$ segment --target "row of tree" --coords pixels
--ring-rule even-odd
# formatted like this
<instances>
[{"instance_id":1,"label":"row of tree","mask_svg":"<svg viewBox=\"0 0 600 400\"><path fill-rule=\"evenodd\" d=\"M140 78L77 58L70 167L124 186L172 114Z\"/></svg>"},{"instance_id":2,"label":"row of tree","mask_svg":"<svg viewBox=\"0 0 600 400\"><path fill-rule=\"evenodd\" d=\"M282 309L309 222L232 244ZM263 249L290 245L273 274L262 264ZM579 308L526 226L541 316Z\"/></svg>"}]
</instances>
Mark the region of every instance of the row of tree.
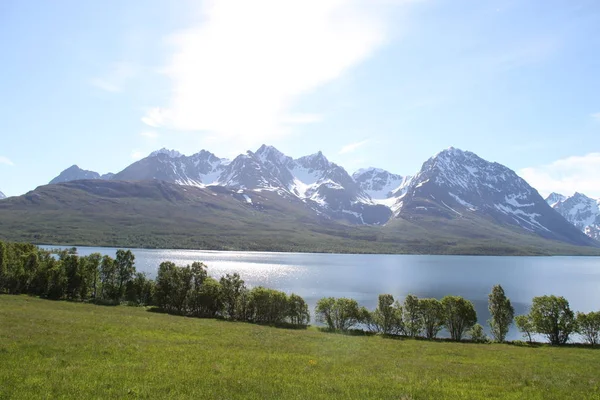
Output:
<instances>
[{"instance_id":1,"label":"row of tree","mask_svg":"<svg viewBox=\"0 0 600 400\"><path fill-rule=\"evenodd\" d=\"M197 262L185 267L180 267L171 262L162 262L155 280L148 279L145 274L137 272L134 264L135 258L131 251L118 250L114 259L97 253L86 256L78 256L74 248L53 253L29 244L0 242L0 293L25 293L53 299L66 299L118 304L124 301L137 305L154 305L169 313L200 317L220 317L234 320L273 324L308 325L310 318L307 304L300 296L262 287L248 289L238 274L228 274L218 280L208 276L206 265ZM482 325L477 324L477 315L472 302L457 296L447 296L440 300L408 295L402 304L389 294L381 294L379 298L377 308L371 312L352 299L330 297L319 300L315 309L316 319L332 330L345 331L356 327L387 335L403 335L433 339L445 328L453 340L460 340L469 333L473 341L487 341ZM598 345L600 336L600 312L573 313L566 298L553 296L534 297L529 314L515 317L513 306L500 285L493 287L488 299L488 307L491 317L488 323L493 340L503 342L513 322L531 343L535 335L545 336L552 345L566 344L574 333L579 333L587 343Z\"/></svg>"},{"instance_id":2,"label":"row of tree","mask_svg":"<svg viewBox=\"0 0 600 400\"><path fill-rule=\"evenodd\" d=\"M377 308L372 311L358 305L355 300L344 298L323 298L318 302L315 310L317 321L326 324L330 330L345 331L357 327L364 327L370 331L387 335L401 335L434 339L442 329L446 329L452 340L460 341L466 334L470 334L471 341L484 342L489 341L482 326L478 324L476 310L471 302L459 296L447 296L441 299L421 298L409 294L401 305L391 294L379 295ZM594 346L600 342L600 312L575 313L570 309L568 301L564 297L550 296L533 297L531 311L526 315L515 316L514 308L500 285L495 285L488 297L488 308L491 317L488 321L490 332L494 341L503 342L513 322L531 343L535 334L545 337L553 345L560 345L568 342L572 334L579 333L585 342Z\"/></svg>"},{"instance_id":3,"label":"row of tree","mask_svg":"<svg viewBox=\"0 0 600 400\"><path fill-rule=\"evenodd\" d=\"M239 274L227 275L218 280L208 276L206 264L196 262L185 267L180 267L171 262L161 262L156 280L149 279L145 274L136 271L134 254L128 250L117 250L115 259L95 253L87 256L78 256L75 249L50 252L29 244L0 242L0 293L29 294L48 298L99 302L106 304L119 304L124 301L130 304L147 306L156 305L166 312L175 314L202 317L221 317L233 320L273 324L288 324L306 326L311 319L306 302L300 296L262 287L248 289Z\"/></svg>"}]
</instances>

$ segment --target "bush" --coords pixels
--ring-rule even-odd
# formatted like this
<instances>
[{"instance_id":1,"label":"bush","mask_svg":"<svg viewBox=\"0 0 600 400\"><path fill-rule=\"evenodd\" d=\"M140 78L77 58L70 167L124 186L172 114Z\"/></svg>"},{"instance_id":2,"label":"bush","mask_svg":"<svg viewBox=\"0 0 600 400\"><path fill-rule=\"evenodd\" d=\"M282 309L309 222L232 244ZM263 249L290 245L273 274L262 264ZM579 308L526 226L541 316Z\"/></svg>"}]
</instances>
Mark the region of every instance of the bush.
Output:
<instances>
[{"instance_id":1,"label":"bush","mask_svg":"<svg viewBox=\"0 0 600 400\"><path fill-rule=\"evenodd\" d=\"M348 331L353 326L360 322L363 316L356 300L345 298L337 298L330 297L320 299L317 304L315 310L315 314L318 321L326 324L330 330Z\"/></svg>"},{"instance_id":2,"label":"bush","mask_svg":"<svg viewBox=\"0 0 600 400\"><path fill-rule=\"evenodd\" d=\"M584 339L587 343L593 346L597 345L599 343L600 331L600 312L591 312L587 314L578 312L576 317L578 328L578 332Z\"/></svg>"},{"instance_id":3,"label":"bush","mask_svg":"<svg viewBox=\"0 0 600 400\"><path fill-rule=\"evenodd\" d=\"M532 334L534 334L534 326L530 316L528 315L520 315L515 318L515 322L518 329L523 335L525 337L528 339L528 343L532 344Z\"/></svg>"},{"instance_id":4,"label":"bush","mask_svg":"<svg viewBox=\"0 0 600 400\"><path fill-rule=\"evenodd\" d=\"M483 326L479 324L475 324L471 329L469 332L472 341L476 343L487 343L489 340L487 336L484 331Z\"/></svg>"}]
</instances>

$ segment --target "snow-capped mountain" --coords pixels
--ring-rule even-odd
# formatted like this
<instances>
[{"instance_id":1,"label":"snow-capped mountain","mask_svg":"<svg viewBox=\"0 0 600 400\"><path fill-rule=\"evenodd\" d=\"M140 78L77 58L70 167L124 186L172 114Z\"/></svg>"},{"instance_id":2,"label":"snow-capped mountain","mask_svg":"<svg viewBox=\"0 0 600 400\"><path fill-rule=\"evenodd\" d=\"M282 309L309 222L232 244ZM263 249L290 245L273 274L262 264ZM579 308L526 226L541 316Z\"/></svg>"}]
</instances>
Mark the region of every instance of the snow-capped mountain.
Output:
<instances>
[{"instance_id":1,"label":"snow-capped mountain","mask_svg":"<svg viewBox=\"0 0 600 400\"><path fill-rule=\"evenodd\" d=\"M552 193L546 200L550 205L568 221L589 236L600 241L600 199L593 199L581 193L576 193L572 196L568 197L554 193Z\"/></svg>"},{"instance_id":2,"label":"snow-capped mountain","mask_svg":"<svg viewBox=\"0 0 600 400\"><path fill-rule=\"evenodd\" d=\"M255 152L249 151L230 160L220 158L205 149L188 157L174 150L161 149L132 164L117 174L100 176L96 173L82 170L74 166L63 172L52 183L84 179L113 179L119 181L137 181L158 180L182 185L202 187L219 186L239 191L240 195L247 195L251 192L269 191L289 200L294 204L303 204L321 217L358 224L384 225L391 220L403 219L415 222L424 221L448 221L460 218L479 218L476 223L497 224L514 229L519 229L548 238L587 246L591 240L551 208L538 193L514 172L505 166L487 161L470 152L452 148L443 151L426 161L419 172L412 177L397 175L378 168L370 168L357 171L351 176L340 166L328 160L322 152L294 159L284 154L272 146L263 145ZM566 200L554 193L551 200L562 205ZM594 224L588 224L590 232L595 235ZM581 219L587 218L582 212Z\"/></svg>"},{"instance_id":3,"label":"snow-capped mountain","mask_svg":"<svg viewBox=\"0 0 600 400\"><path fill-rule=\"evenodd\" d=\"M6 198L6 197L0 190L0 199L2 199Z\"/></svg>"},{"instance_id":4,"label":"snow-capped mountain","mask_svg":"<svg viewBox=\"0 0 600 400\"><path fill-rule=\"evenodd\" d=\"M80 169L77 165L73 165L63 171L56 177L49 182L49 184L53 184L71 181L77 180L92 179L110 179L113 174L109 173L110 174L101 175L97 172L86 170Z\"/></svg>"},{"instance_id":5,"label":"snow-capped mountain","mask_svg":"<svg viewBox=\"0 0 600 400\"><path fill-rule=\"evenodd\" d=\"M171 150L162 149L152 153L147 157L132 164L120 172L114 175L112 179L127 181L160 180L184 185L199 186L205 186L215 184L229 161L225 159L218 158L214 154L204 150L190 156L185 156L178 152Z\"/></svg>"},{"instance_id":6,"label":"snow-capped mountain","mask_svg":"<svg viewBox=\"0 0 600 400\"><path fill-rule=\"evenodd\" d=\"M412 219L425 216L451 219L467 217L471 214L505 226L518 227L545 237L582 245L589 244L589 240L550 207L537 191L510 169L500 164L489 162L470 152L450 148L439 153L424 163L422 169L411 181L404 194L399 197L393 208L396 217Z\"/></svg>"},{"instance_id":7,"label":"snow-capped mountain","mask_svg":"<svg viewBox=\"0 0 600 400\"><path fill-rule=\"evenodd\" d=\"M552 207L554 207L554 205L566 199L566 196L563 195L558 193L553 192L546 198L546 202Z\"/></svg>"},{"instance_id":8,"label":"snow-capped mountain","mask_svg":"<svg viewBox=\"0 0 600 400\"><path fill-rule=\"evenodd\" d=\"M353 174L352 177L362 190L370 196L373 201L380 204L393 204L396 197L403 195L411 180L412 176L403 176L391 173L379 168L370 167L365 169L360 169Z\"/></svg>"}]
</instances>

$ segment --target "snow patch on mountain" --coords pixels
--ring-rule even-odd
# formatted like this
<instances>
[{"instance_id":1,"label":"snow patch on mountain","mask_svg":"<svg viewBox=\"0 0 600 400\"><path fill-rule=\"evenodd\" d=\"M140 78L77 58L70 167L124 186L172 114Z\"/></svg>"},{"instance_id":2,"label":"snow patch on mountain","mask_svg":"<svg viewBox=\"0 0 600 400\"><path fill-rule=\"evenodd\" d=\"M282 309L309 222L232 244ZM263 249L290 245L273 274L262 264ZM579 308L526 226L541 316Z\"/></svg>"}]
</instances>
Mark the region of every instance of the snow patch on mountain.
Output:
<instances>
[{"instance_id":1,"label":"snow patch on mountain","mask_svg":"<svg viewBox=\"0 0 600 400\"><path fill-rule=\"evenodd\" d=\"M171 158L179 158L183 156L183 154L175 150L165 149L167 148L161 148L161 149L154 151L149 155L150 157L155 156L162 154L166 155Z\"/></svg>"},{"instance_id":2,"label":"snow patch on mountain","mask_svg":"<svg viewBox=\"0 0 600 400\"><path fill-rule=\"evenodd\" d=\"M6 198L5 194L4 193L0 191L0 199L2 199Z\"/></svg>"},{"instance_id":3,"label":"snow patch on mountain","mask_svg":"<svg viewBox=\"0 0 600 400\"><path fill-rule=\"evenodd\" d=\"M597 240L600 240L600 199L593 199L581 193L576 193L572 196L568 197L552 193L546 200L552 207L568 221L578 228L587 235Z\"/></svg>"}]
</instances>

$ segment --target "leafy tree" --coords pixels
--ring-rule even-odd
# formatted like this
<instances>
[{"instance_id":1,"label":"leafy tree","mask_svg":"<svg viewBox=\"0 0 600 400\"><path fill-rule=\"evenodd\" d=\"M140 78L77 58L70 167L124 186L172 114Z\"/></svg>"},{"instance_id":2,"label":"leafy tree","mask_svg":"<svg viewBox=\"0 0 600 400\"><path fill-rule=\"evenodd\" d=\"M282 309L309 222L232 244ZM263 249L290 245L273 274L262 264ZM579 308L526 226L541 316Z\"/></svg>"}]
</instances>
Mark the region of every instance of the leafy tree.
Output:
<instances>
[{"instance_id":1,"label":"leafy tree","mask_svg":"<svg viewBox=\"0 0 600 400\"><path fill-rule=\"evenodd\" d=\"M82 274L81 274L79 258L76 254L67 254L61 259L67 280L67 297L70 299L77 299L79 296L79 290L82 283Z\"/></svg>"},{"instance_id":2,"label":"leafy tree","mask_svg":"<svg viewBox=\"0 0 600 400\"><path fill-rule=\"evenodd\" d=\"M0 293L2 293L5 287L5 282L7 279L8 272L7 263L7 253L6 249L7 245L4 242L0 241Z\"/></svg>"},{"instance_id":3,"label":"leafy tree","mask_svg":"<svg viewBox=\"0 0 600 400\"><path fill-rule=\"evenodd\" d=\"M419 299L419 308L421 313L422 325L425 336L428 339L434 339L443 327L444 325L444 312L442 304L439 300L432 298Z\"/></svg>"},{"instance_id":4,"label":"leafy tree","mask_svg":"<svg viewBox=\"0 0 600 400\"><path fill-rule=\"evenodd\" d=\"M577 327L574 313L570 308L567 300L563 297L553 296L546 296L534 297L530 313L535 332L546 336L552 345L559 345L567 343L570 335L575 332Z\"/></svg>"},{"instance_id":5,"label":"leafy tree","mask_svg":"<svg viewBox=\"0 0 600 400\"><path fill-rule=\"evenodd\" d=\"M477 321L477 316L473 304L469 301L459 296L445 296L441 301L444 313L445 327L449 332L452 340L459 341L461 340L466 331L473 327Z\"/></svg>"},{"instance_id":6,"label":"leafy tree","mask_svg":"<svg viewBox=\"0 0 600 400\"><path fill-rule=\"evenodd\" d=\"M530 315L520 315L514 318L515 322L518 329L523 335L523 336L527 337L529 343L532 343L532 334L535 333L533 322L531 319Z\"/></svg>"},{"instance_id":7,"label":"leafy tree","mask_svg":"<svg viewBox=\"0 0 600 400\"><path fill-rule=\"evenodd\" d=\"M245 284L238 273L231 274L233 275L227 274L221 278L220 282L221 286L221 298L223 307L222 310L223 316L230 319L237 319L239 312L240 300L246 289ZM236 315L236 308L238 312Z\"/></svg>"},{"instance_id":8,"label":"leafy tree","mask_svg":"<svg viewBox=\"0 0 600 400\"><path fill-rule=\"evenodd\" d=\"M317 321L327 324L328 328L332 330L346 331L359 322L362 318L362 314L357 302L355 300L346 298L336 298L330 297L320 299L317 304L315 310Z\"/></svg>"},{"instance_id":9,"label":"leafy tree","mask_svg":"<svg viewBox=\"0 0 600 400\"><path fill-rule=\"evenodd\" d=\"M476 343L484 343L488 342L488 340L487 336L484 331L483 326L479 324L475 324L470 330L469 332L471 337L471 340Z\"/></svg>"},{"instance_id":10,"label":"leafy tree","mask_svg":"<svg viewBox=\"0 0 600 400\"><path fill-rule=\"evenodd\" d=\"M221 284L215 279L211 277L207 277L204 281L200 290L196 297L197 311L197 316L215 317L222 308L222 291Z\"/></svg>"},{"instance_id":11,"label":"leafy tree","mask_svg":"<svg viewBox=\"0 0 600 400\"><path fill-rule=\"evenodd\" d=\"M414 295L410 294L405 298L403 309L403 320L406 332L409 336L414 337L418 336L422 330L423 326L423 321L421 316L420 303L418 297Z\"/></svg>"},{"instance_id":12,"label":"leafy tree","mask_svg":"<svg viewBox=\"0 0 600 400\"><path fill-rule=\"evenodd\" d=\"M503 342L514 319L514 309L509 298L507 298L501 285L495 285L488 297L488 307L491 317L491 318L488 322L490 327L491 333L495 340L499 342Z\"/></svg>"},{"instance_id":13,"label":"leafy tree","mask_svg":"<svg viewBox=\"0 0 600 400\"><path fill-rule=\"evenodd\" d=\"M249 293L248 309L249 319L254 322L263 323L281 323L285 321L288 315L288 304L289 306L287 295L283 292L272 289L268 289L260 286L252 289Z\"/></svg>"},{"instance_id":14,"label":"leafy tree","mask_svg":"<svg viewBox=\"0 0 600 400\"><path fill-rule=\"evenodd\" d=\"M119 301L124 295L126 285L132 278L136 271L134 265L135 257L130 250L126 250L118 249L116 255L115 264L117 277L118 281L117 298L115 300Z\"/></svg>"},{"instance_id":15,"label":"leafy tree","mask_svg":"<svg viewBox=\"0 0 600 400\"><path fill-rule=\"evenodd\" d=\"M381 294L378 298L378 305L375 311L371 313L365 308L361 309L361 322L368 326L371 331L381 333L385 335L400 334L404 329L402 318L402 306L395 300L391 294Z\"/></svg>"},{"instance_id":16,"label":"leafy tree","mask_svg":"<svg viewBox=\"0 0 600 400\"><path fill-rule=\"evenodd\" d=\"M101 261L100 267L101 293L101 298L114 301L119 297L117 272L115 260L109 256L105 255Z\"/></svg>"},{"instance_id":17,"label":"leafy tree","mask_svg":"<svg viewBox=\"0 0 600 400\"><path fill-rule=\"evenodd\" d=\"M303 326L308 324L310 320L310 313L307 305L304 299L300 296L293 293L288 297L288 315L291 323L295 325L299 325Z\"/></svg>"},{"instance_id":18,"label":"leafy tree","mask_svg":"<svg viewBox=\"0 0 600 400\"><path fill-rule=\"evenodd\" d=\"M89 286L89 290L92 298L96 299L98 293L98 289L100 285L100 264L103 256L99 253L93 253L86 257L85 268L85 280ZM86 288L82 288L82 292L86 291Z\"/></svg>"},{"instance_id":19,"label":"leafy tree","mask_svg":"<svg viewBox=\"0 0 600 400\"><path fill-rule=\"evenodd\" d=\"M576 316L578 331L584 338L587 343L593 346L597 345L599 343L600 335L600 312L590 312L586 314L578 312Z\"/></svg>"},{"instance_id":20,"label":"leafy tree","mask_svg":"<svg viewBox=\"0 0 600 400\"><path fill-rule=\"evenodd\" d=\"M137 272L132 279L126 284L125 297L130 304L141 305L151 305L154 293L154 281L148 279L145 273Z\"/></svg>"}]
</instances>

